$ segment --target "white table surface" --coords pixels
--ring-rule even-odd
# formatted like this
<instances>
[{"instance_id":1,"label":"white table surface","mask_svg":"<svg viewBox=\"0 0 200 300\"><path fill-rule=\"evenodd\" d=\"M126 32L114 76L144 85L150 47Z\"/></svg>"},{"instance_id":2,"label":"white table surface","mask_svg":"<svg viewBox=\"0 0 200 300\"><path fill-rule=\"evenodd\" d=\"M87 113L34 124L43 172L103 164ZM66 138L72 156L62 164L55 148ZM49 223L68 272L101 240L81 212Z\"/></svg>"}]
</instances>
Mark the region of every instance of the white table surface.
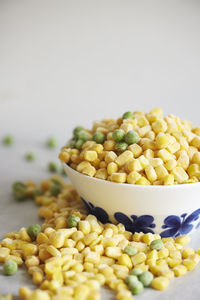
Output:
<instances>
[{"instance_id":1,"label":"white table surface","mask_svg":"<svg viewBox=\"0 0 200 300\"><path fill-rule=\"evenodd\" d=\"M50 174L47 170L47 162L52 160L56 161L58 150L50 150L46 148L42 139L28 136L27 138L21 139L16 135L15 137L16 141L12 147L6 147L1 144L0 147L0 228L0 237L2 238L6 232L17 230L23 226L27 227L28 225L40 222L37 216L37 208L32 201L27 201L21 202L14 200L11 190L12 183L16 180L24 180L31 179L37 182L45 178L48 178ZM196 300L200 299L200 265L195 270L188 273L182 278L174 279L170 284L169 288L164 292L160 292L146 288L143 295L134 298L144 300L155 300L159 299L166 300L170 299L177 300ZM14 276L8 277L2 275L2 268L0 268L0 293L6 293L11 292L16 296L19 287L24 285L33 288L30 277L27 273L25 267L22 267ZM33 162L26 162L23 157L24 154L27 149L34 151L37 156L36 160ZM200 247L200 240L199 231L192 236L191 245L196 248ZM116 299L112 293L106 290L102 290L102 299L107 300Z\"/></svg>"}]
</instances>

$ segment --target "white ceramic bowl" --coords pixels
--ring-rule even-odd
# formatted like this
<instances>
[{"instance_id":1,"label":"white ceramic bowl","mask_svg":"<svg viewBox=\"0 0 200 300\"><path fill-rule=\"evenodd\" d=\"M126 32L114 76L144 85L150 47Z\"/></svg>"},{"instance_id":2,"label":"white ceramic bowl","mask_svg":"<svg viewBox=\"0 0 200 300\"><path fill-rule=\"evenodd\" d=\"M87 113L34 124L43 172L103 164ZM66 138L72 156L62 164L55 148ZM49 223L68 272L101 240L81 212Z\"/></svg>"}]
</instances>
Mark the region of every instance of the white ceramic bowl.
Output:
<instances>
[{"instance_id":1,"label":"white ceramic bowl","mask_svg":"<svg viewBox=\"0 0 200 300\"><path fill-rule=\"evenodd\" d=\"M86 176L72 169L68 165L64 164L65 170L72 183L81 197L89 213L94 214L101 222L106 223L106 222L123 223L128 231L135 232L145 232L159 233L162 237L171 236L176 236L191 233L199 227L200 223L200 183L184 184L169 186L147 186L115 183Z\"/></svg>"}]
</instances>

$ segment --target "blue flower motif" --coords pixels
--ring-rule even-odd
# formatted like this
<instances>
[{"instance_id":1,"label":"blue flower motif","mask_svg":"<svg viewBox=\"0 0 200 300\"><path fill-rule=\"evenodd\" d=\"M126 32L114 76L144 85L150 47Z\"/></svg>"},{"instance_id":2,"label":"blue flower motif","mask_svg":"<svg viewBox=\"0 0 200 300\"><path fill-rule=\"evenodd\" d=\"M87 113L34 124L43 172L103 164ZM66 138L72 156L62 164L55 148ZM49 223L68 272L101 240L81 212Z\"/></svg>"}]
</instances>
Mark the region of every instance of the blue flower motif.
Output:
<instances>
[{"instance_id":1,"label":"blue flower motif","mask_svg":"<svg viewBox=\"0 0 200 300\"><path fill-rule=\"evenodd\" d=\"M196 210L188 216L187 217L187 213L182 214L180 217L175 215L171 215L165 218L164 223L165 224L161 227L164 229L167 228L169 229L165 230L161 233L161 237L177 236L189 233L192 229L193 229L194 225L190 223L192 223L199 219L200 211L200 209L198 209ZM198 223L197 228L199 225Z\"/></svg>"},{"instance_id":2,"label":"blue flower motif","mask_svg":"<svg viewBox=\"0 0 200 300\"><path fill-rule=\"evenodd\" d=\"M104 224L106 223L110 223L109 216L105 210L99 207L95 207L91 202L88 202L81 197L81 199L85 205L87 210L89 214L92 214L97 217L97 218L100 222Z\"/></svg>"},{"instance_id":3,"label":"blue flower motif","mask_svg":"<svg viewBox=\"0 0 200 300\"><path fill-rule=\"evenodd\" d=\"M133 233L138 232L142 232L146 233L151 232L149 233L154 233L154 231L150 228L155 228L155 224L153 223L154 219L153 216L149 215L143 215L138 217L135 215L131 215L130 218L126 215L120 212L118 212L114 214L115 219L120 223L121 223L125 226L126 230L131 232Z\"/></svg>"}]
</instances>

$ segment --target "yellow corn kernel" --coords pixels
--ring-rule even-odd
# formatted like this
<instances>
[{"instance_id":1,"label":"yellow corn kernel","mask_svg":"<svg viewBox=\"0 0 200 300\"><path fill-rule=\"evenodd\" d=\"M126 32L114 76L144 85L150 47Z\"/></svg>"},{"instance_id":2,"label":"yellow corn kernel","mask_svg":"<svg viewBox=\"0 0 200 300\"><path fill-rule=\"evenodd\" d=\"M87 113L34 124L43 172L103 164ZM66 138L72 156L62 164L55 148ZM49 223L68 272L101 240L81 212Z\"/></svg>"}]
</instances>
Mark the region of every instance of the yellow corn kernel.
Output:
<instances>
[{"instance_id":1,"label":"yellow corn kernel","mask_svg":"<svg viewBox=\"0 0 200 300\"><path fill-rule=\"evenodd\" d=\"M133 153L129 150L127 150L125 151L117 157L115 161L119 167L121 167L126 164L129 160L133 158Z\"/></svg>"},{"instance_id":2,"label":"yellow corn kernel","mask_svg":"<svg viewBox=\"0 0 200 300\"><path fill-rule=\"evenodd\" d=\"M141 155L138 159L142 167L142 169L145 169L149 164L149 160L143 155Z\"/></svg>"},{"instance_id":3,"label":"yellow corn kernel","mask_svg":"<svg viewBox=\"0 0 200 300\"><path fill-rule=\"evenodd\" d=\"M169 250L166 248L162 248L162 249L158 251L158 257L159 259L166 258L169 256Z\"/></svg>"},{"instance_id":4,"label":"yellow corn kernel","mask_svg":"<svg viewBox=\"0 0 200 300\"><path fill-rule=\"evenodd\" d=\"M160 180L164 179L164 177L168 175L168 172L166 168L162 165L161 165L157 167L155 167L155 171L157 175L157 178Z\"/></svg>"},{"instance_id":5,"label":"yellow corn kernel","mask_svg":"<svg viewBox=\"0 0 200 300\"><path fill-rule=\"evenodd\" d=\"M76 243L73 239L65 238L64 247L73 248L74 247Z\"/></svg>"},{"instance_id":6,"label":"yellow corn kernel","mask_svg":"<svg viewBox=\"0 0 200 300\"><path fill-rule=\"evenodd\" d=\"M135 232L133 235L133 241L136 242L141 242L142 241L143 233L144 232ZM135 243L136 245L138 244L136 243Z\"/></svg>"},{"instance_id":7,"label":"yellow corn kernel","mask_svg":"<svg viewBox=\"0 0 200 300\"><path fill-rule=\"evenodd\" d=\"M81 241L78 241L77 245L76 243L76 248L79 252L83 250L85 248L85 244Z\"/></svg>"},{"instance_id":8,"label":"yellow corn kernel","mask_svg":"<svg viewBox=\"0 0 200 300\"><path fill-rule=\"evenodd\" d=\"M154 151L150 149L148 149L144 151L143 154L147 159L154 158Z\"/></svg>"},{"instance_id":9,"label":"yellow corn kernel","mask_svg":"<svg viewBox=\"0 0 200 300\"><path fill-rule=\"evenodd\" d=\"M188 175L183 168L179 167L174 168L172 171L173 176L174 174L174 179L179 183L181 183L187 180L189 177Z\"/></svg>"},{"instance_id":10,"label":"yellow corn kernel","mask_svg":"<svg viewBox=\"0 0 200 300\"><path fill-rule=\"evenodd\" d=\"M187 258L191 255L195 254L195 253L194 249L190 248L185 248L182 252L182 256L183 258Z\"/></svg>"},{"instance_id":11,"label":"yellow corn kernel","mask_svg":"<svg viewBox=\"0 0 200 300\"><path fill-rule=\"evenodd\" d=\"M112 173L111 176L111 181L118 183L124 183L126 182L127 174L125 173Z\"/></svg>"},{"instance_id":12,"label":"yellow corn kernel","mask_svg":"<svg viewBox=\"0 0 200 300\"><path fill-rule=\"evenodd\" d=\"M96 160L98 156L96 151L90 150L86 150L88 151L85 151L84 155L84 159L87 161L92 162Z\"/></svg>"},{"instance_id":13,"label":"yellow corn kernel","mask_svg":"<svg viewBox=\"0 0 200 300\"><path fill-rule=\"evenodd\" d=\"M96 169L92 166L87 166L89 167L85 167L82 171L82 173L88 176L93 177L95 175L96 171Z\"/></svg>"},{"instance_id":14,"label":"yellow corn kernel","mask_svg":"<svg viewBox=\"0 0 200 300\"><path fill-rule=\"evenodd\" d=\"M161 117L163 113L162 109L158 107L156 107L150 111L150 114L155 115Z\"/></svg>"},{"instance_id":15,"label":"yellow corn kernel","mask_svg":"<svg viewBox=\"0 0 200 300\"><path fill-rule=\"evenodd\" d=\"M190 159L191 161L192 159L192 158L194 154L194 153L198 152L197 148L192 146L189 146L188 150L187 151L188 155Z\"/></svg>"},{"instance_id":16,"label":"yellow corn kernel","mask_svg":"<svg viewBox=\"0 0 200 300\"><path fill-rule=\"evenodd\" d=\"M57 232L59 231L55 232L54 232L50 234L49 239L50 244L52 244L55 248L59 248L63 247L65 239L65 236L63 232Z\"/></svg>"},{"instance_id":17,"label":"yellow corn kernel","mask_svg":"<svg viewBox=\"0 0 200 300\"><path fill-rule=\"evenodd\" d=\"M167 264L161 265L163 264L159 265L151 263L153 264L149 265L151 272L156 276L164 276L162 275L166 273L165 272L169 271L169 268Z\"/></svg>"},{"instance_id":18,"label":"yellow corn kernel","mask_svg":"<svg viewBox=\"0 0 200 300\"><path fill-rule=\"evenodd\" d=\"M129 173L127 177L127 182L130 184L135 184L137 180L138 181L140 178L141 176L142 175L135 171L133 171Z\"/></svg>"},{"instance_id":19,"label":"yellow corn kernel","mask_svg":"<svg viewBox=\"0 0 200 300\"><path fill-rule=\"evenodd\" d=\"M112 266L115 262L115 260L113 258L102 255L100 258L100 260L99 264L104 265ZM118 257L122 254L120 252L120 255Z\"/></svg>"},{"instance_id":20,"label":"yellow corn kernel","mask_svg":"<svg viewBox=\"0 0 200 300\"><path fill-rule=\"evenodd\" d=\"M92 232L88 234L84 237L83 241L85 244L86 245L90 245L92 242L98 238L98 234L96 232Z\"/></svg>"},{"instance_id":21,"label":"yellow corn kernel","mask_svg":"<svg viewBox=\"0 0 200 300\"><path fill-rule=\"evenodd\" d=\"M135 171L135 172L139 171L138 172L142 170L143 168L139 160L140 159L132 159L134 160L130 160L127 164L126 166L129 172Z\"/></svg>"},{"instance_id":22,"label":"yellow corn kernel","mask_svg":"<svg viewBox=\"0 0 200 300\"><path fill-rule=\"evenodd\" d=\"M137 118L137 124L139 127L143 127L147 125L149 125L149 123L145 116L140 116L142 117Z\"/></svg>"},{"instance_id":23,"label":"yellow corn kernel","mask_svg":"<svg viewBox=\"0 0 200 300\"><path fill-rule=\"evenodd\" d=\"M24 244L22 247L22 252L24 257L31 256L31 255L35 255L37 253L38 249L36 245L35 244L27 243L28 244Z\"/></svg>"},{"instance_id":24,"label":"yellow corn kernel","mask_svg":"<svg viewBox=\"0 0 200 300\"><path fill-rule=\"evenodd\" d=\"M92 146L91 149L92 150L96 151L98 154L102 153L103 151L103 145L101 144L96 144Z\"/></svg>"},{"instance_id":25,"label":"yellow corn kernel","mask_svg":"<svg viewBox=\"0 0 200 300\"><path fill-rule=\"evenodd\" d=\"M28 297L31 293L31 289L30 291L27 287L20 287L19 290L19 296L23 299L28 299Z\"/></svg>"},{"instance_id":26,"label":"yellow corn kernel","mask_svg":"<svg viewBox=\"0 0 200 300\"><path fill-rule=\"evenodd\" d=\"M20 229L19 232L21 240L24 241L31 242L31 239L27 232L26 227L25 229L24 227Z\"/></svg>"},{"instance_id":27,"label":"yellow corn kernel","mask_svg":"<svg viewBox=\"0 0 200 300\"><path fill-rule=\"evenodd\" d=\"M172 269L174 273L175 276L177 277L185 275L187 272L187 268L183 265L180 265L176 266Z\"/></svg>"},{"instance_id":28,"label":"yellow corn kernel","mask_svg":"<svg viewBox=\"0 0 200 300\"><path fill-rule=\"evenodd\" d=\"M141 176L136 182L136 184L143 185L150 185L151 184L150 181L143 176Z\"/></svg>"},{"instance_id":29,"label":"yellow corn kernel","mask_svg":"<svg viewBox=\"0 0 200 300\"><path fill-rule=\"evenodd\" d=\"M48 245L46 249L52 256L61 256L60 250L59 252L53 245Z\"/></svg>"},{"instance_id":30,"label":"yellow corn kernel","mask_svg":"<svg viewBox=\"0 0 200 300\"><path fill-rule=\"evenodd\" d=\"M127 266L123 265L114 264L113 266L112 264L112 267L114 271L114 273L118 279L123 279L123 280L127 277L129 272L129 268Z\"/></svg>"},{"instance_id":31,"label":"yellow corn kernel","mask_svg":"<svg viewBox=\"0 0 200 300\"><path fill-rule=\"evenodd\" d=\"M146 254L143 252L139 252L141 253L138 253L131 257L132 262L134 266L138 264L143 263L146 259Z\"/></svg>"},{"instance_id":32,"label":"yellow corn kernel","mask_svg":"<svg viewBox=\"0 0 200 300\"><path fill-rule=\"evenodd\" d=\"M129 146L128 149L129 150L133 153L133 157L135 158L139 157L142 153L142 147L141 147L137 144L133 144Z\"/></svg>"},{"instance_id":33,"label":"yellow corn kernel","mask_svg":"<svg viewBox=\"0 0 200 300\"><path fill-rule=\"evenodd\" d=\"M195 152L192 157L192 163L200 165L200 152Z\"/></svg>"},{"instance_id":34,"label":"yellow corn kernel","mask_svg":"<svg viewBox=\"0 0 200 300\"><path fill-rule=\"evenodd\" d=\"M180 167L181 167L185 170L188 168L190 160L189 162L189 158L186 151L184 150L183 150L179 152L179 156L177 162L177 166Z\"/></svg>"},{"instance_id":35,"label":"yellow corn kernel","mask_svg":"<svg viewBox=\"0 0 200 300\"><path fill-rule=\"evenodd\" d=\"M38 266L40 262L39 258L36 256L29 256L25 261L26 266L29 267L34 266Z\"/></svg>"},{"instance_id":36,"label":"yellow corn kernel","mask_svg":"<svg viewBox=\"0 0 200 300\"><path fill-rule=\"evenodd\" d=\"M172 268L181 264L181 260L182 262L181 258L174 258L168 257L167 260L167 262L170 267L171 268Z\"/></svg>"},{"instance_id":37,"label":"yellow corn kernel","mask_svg":"<svg viewBox=\"0 0 200 300\"><path fill-rule=\"evenodd\" d=\"M169 147L170 142L171 144L171 140L170 136L167 135L163 133L158 133L158 135L156 137L156 146L160 149L166 148Z\"/></svg>"},{"instance_id":38,"label":"yellow corn kernel","mask_svg":"<svg viewBox=\"0 0 200 300\"><path fill-rule=\"evenodd\" d=\"M150 149L155 150L156 148L156 146L155 141L152 140L148 138L141 138L140 141L140 145L144 151L148 149Z\"/></svg>"},{"instance_id":39,"label":"yellow corn kernel","mask_svg":"<svg viewBox=\"0 0 200 300\"><path fill-rule=\"evenodd\" d=\"M43 274L40 272L34 272L32 277L33 281L36 285L41 284L41 283L43 280Z\"/></svg>"},{"instance_id":40,"label":"yellow corn kernel","mask_svg":"<svg viewBox=\"0 0 200 300\"><path fill-rule=\"evenodd\" d=\"M152 182L156 180L157 179L157 175L155 169L150 165L146 167L145 170L146 175L149 181Z\"/></svg>"},{"instance_id":41,"label":"yellow corn kernel","mask_svg":"<svg viewBox=\"0 0 200 300\"><path fill-rule=\"evenodd\" d=\"M94 264L89 262L85 262L83 265L84 270L88 272L93 272L94 268Z\"/></svg>"},{"instance_id":42,"label":"yellow corn kernel","mask_svg":"<svg viewBox=\"0 0 200 300\"><path fill-rule=\"evenodd\" d=\"M5 262L9 260L13 261L18 265L19 265L23 264L23 261L21 257L13 255L9 255L7 256L6 257L4 261L5 261Z\"/></svg>"},{"instance_id":43,"label":"yellow corn kernel","mask_svg":"<svg viewBox=\"0 0 200 300\"><path fill-rule=\"evenodd\" d=\"M106 153L104 159L107 164L111 163L109 162L114 162L117 158L117 156L115 152L113 151L109 151L107 152Z\"/></svg>"},{"instance_id":44,"label":"yellow corn kernel","mask_svg":"<svg viewBox=\"0 0 200 300\"><path fill-rule=\"evenodd\" d=\"M29 292L31 293L27 295L29 296L25 299L27 300L42 300L40 299L45 300L50 300L50 296L49 295L46 291L42 291L42 290L36 289L36 290Z\"/></svg>"},{"instance_id":45,"label":"yellow corn kernel","mask_svg":"<svg viewBox=\"0 0 200 300\"><path fill-rule=\"evenodd\" d=\"M59 257L52 257L54 258L49 258L45 263L45 273L49 275L51 275L57 270L61 270L62 259Z\"/></svg>"},{"instance_id":46,"label":"yellow corn kernel","mask_svg":"<svg viewBox=\"0 0 200 300\"><path fill-rule=\"evenodd\" d=\"M155 133L157 133L157 134L161 132L163 133L167 131L167 123L162 119L158 120L157 121L152 123L152 127Z\"/></svg>"},{"instance_id":47,"label":"yellow corn kernel","mask_svg":"<svg viewBox=\"0 0 200 300\"><path fill-rule=\"evenodd\" d=\"M104 248L109 247L113 247L117 246L118 242L118 240L116 238L112 237L104 237L102 241L102 244Z\"/></svg>"},{"instance_id":48,"label":"yellow corn kernel","mask_svg":"<svg viewBox=\"0 0 200 300\"><path fill-rule=\"evenodd\" d=\"M16 249L16 245L14 240L10 238L6 237L8 238L4 238L1 242L1 246L8 248L11 250L15 250Z\"/></svg>"},{"instance_id":49,"label":"yellow corn kernel","mask_svg":"<svg viewBox=\"0 0 200 300\"><path fill-rule=\"evenodd\" d=\"M162 276L161 276L154 278L152 281L151 286L155 289L160 290L164 290L168 287L169 283L169 281L166 277Z\"/></svg>"},{"instance_id":50,"label":"yellow corn kernel","mask_svg":"<svg viewBox=\"0 0 200 300\"><path fill-rule=\"evenodd\" d=\"M85 262L96 263L98 263L100 260L100 254L96 252L92 251L89 251L85 256Z\"/></svg>"},{"instance_id":51,"label":"yellow corn kernel","mask_svg":"<svg viewBox=\"0 0 200 300\"><path fill-rule=\"evenodd\" d=\"M157 167L163 164L163 163L162 159L158 158L149 158L149 162L151 166L155 168L156 167Z\"/></svg>"},{"instance_id":52,"label":"yellow corn kernel","mask_svg":"<svg viewBox=\"0 0 200 300\"><path fill-rule=\"evenodd\" d=\"M84 235L88 235L86 234L90 233L91 227L90 223L86 220L81 220L80 222L79 220L78 227L79 231L81 231Z\"/></svg>"},{"instance_id":53,"label":"yellow corn kernel","mask_svg":"<svg viewBox=\"0 0 200 300\"><path fill-rule=\"evenodd\" d=\"M130 291L126 290L122 290L121 292L120 290L118 294L117 292L117 300L132 300L133 299L132 294Z\"/></svg>"},{"instance_id":54,"label":"yellow corn kernel","mask_svg":"<svg viewBox=\"0 0 200 300\"><path fill-rule=\"evenodd\" d=\"M188 170L187 171L190 177L196 176L200 176L200 166L197 164L191 164L188 168Z\"/></svg>"},{"instance_id":55,"label":"yellow corn kernel","mask_svg":"<svg viewBox=\"0 0 200 300\"><path fill-rule=\"evenodd\" d=\"M196 136L192 139L191 144L191 145L195 147L199 150L200 150L200 137L199 136Z\"/></svg>"},{"instance_id":56,"label":"yellow corn kernel","mask_svg":"<svg viewBox=\"0 0 200 300\"><path fill-rule=\"evenodd\" d=\"M168 151L166 149L162 149L157 152L159 153L157 153L159 158L160 158L165 162L166 162L172 158L172 154Z\"/></svg>"},{"instance_id":57,"label":"yellow corn kernel","mask_svg":"<svg viewBox=\"0 0 200 300\"><path fill-rule=\"evenodd\" d=\"M4 262L6 258L10 253L10 249L9 248L1 247L0 250L0 262Z\"/></svg>"},{"instance_id":58,"label":"yellow corn kernel","mask_svg":"<svg viewBox=\"0 0 200 300\"><path fill-rule=\"evenodd\" d=\"M175 238L175 242L182 245L183 246L187 245L190 241L190 237L187 235L181 235L183 236L179 236Z\"/></svg>"},{"instance_id":59,"label":"yellow corn kernel","mask_svg":"<svg viewBox=\"0 0 200 300\"><path fill-rule=\"evenodd\" d=\"M111 258L115 258L116 259L120 257L122 253L121 254L121 249L118 247L107 247L105 250L105 255Z\"/></svg>"},{"instance_id":60,"label":"yellow corn kernel","mask_svg":"<svg viewBox=\"0 0 200 300\"><path fill-rule=\"evenodd\" d=\"M130 258L127 254L122 254L118 259L118 263L121 265L123 265L129 268L130 270L132 267L132 262Z\"/></svg>"},{"instance_id":61,"label":"yellow corn kernel","mask_svg":"<svg viewBox=\"0 0 200 300\"><path fill-rule=\"evenodd\" d=\"M83 161L81 162L77 165L76 171L77 169L78 172L82 172L84 168L89 167L92 165L87 161Z\"/></svg>"},{"instance_id":62,"label":"yellow corn kernel","mask_svg":"<svg viewBox=\"0 0 200 300\"><path fill-rule=\"evenodd\" d=\"M168 270L163 272L162 271L162 276L166 277L168 280L172 280L174 277L174 272L170 270Z\"/></svg>"},{"instance_id":63,"label":"yellow corn kernel","mask_svg":"<svg viewBox=\"0 0 200 300\"><path fill-rule=\"evenodd\" d=\"M101 285L103 285L105 282L105 278L103 274L97 273L99 274L96 274L93 278L93 279L98 281L100 284Z\"/></svg>"},{"instance_id":64,"label":"yellow corn kernel","mask_svg":"<svg viewBox=\"0 0 200 300\"><path fill-rule=\"evenodd\" d=\"M116 143L112 140L107 140L106 142L105 140L103 147L104 145L104 150L107 151L111 151L115 150L115 145Z\"/></svg>"},{"instance_id":65,"label":"yellow corn kernel","mask_svg":"<svg viewBox=\"0 0 200 300\"><path fill-rule=\"evenodd\" d=\"M48 243L48 239L47 235L41 232L37 235L37 239L36 240L38 244L43 244Z\"/></svg>"},{"instance_id":66,"label":"yellow corn kernel","mask_svg":"<svg viewBox=\"0 0 200 300\"><path fill-rule=\"evenodd\" d=\"M151 250L147 255L147 259L153 259L156 263L156 261L158 258L158 251L156 250Z\"/></svg>"},{"instance_id":67,"label":"yellow corn kernel","mask_svg":"<svg viewBox=\"0 0 200 300\"><path fill-rule=\"evenodd\" d=\"M151 126L149 125L145 125L147 126L144 126L140 128L137 129L139 130L137 130L140 137L143 138L145 136L146 136L147 133L151 131Z\"/></svg>"},{"instance_id":68,"label":"yellow corn kernel","mask_svg":"<svg viewBox=\"0 0 200 300\"><path fill-rule=\"evenodd\" d=\"M116 173L118 170L118 165L114 162L109 162L111 163L108 163L107 168L107 172L110 176L112 173Z\"/></svg>"},{"instance_id":69,"label":"yellow corn kernel","mask_svg":"<svg viewBox=\"0 0 200 300\"><path fill-rule=\"evenodd\" d=\"M105 180L107 179L107 174L108 176L106 168L101 168L99 169L98 169L95 175L95 177L100 179Z\"/></svg>"},{"instance_id":70,"label":"yellow corn kernel","mask_svg":"<svg viewBox=\"0 0 200 300\"><path fill-rule=\"evenodd\" d=\"M68 163L70 159L70 155L69 152L64 149L64 151L63 149L61 153L60 151L59 158L59 159L65 163Z\"/></svg>"},{"instance_id":71,"label":"yellow corn kernel","mask_svg":"<svg viewBox=\"0 0 200 300\"><path fill-rule=\"evenodd\" d=\"M169 174L165 176L164 179L164 185L173 185L174 183L174 175L173 174Z\"/></svg>"},{"instance_id":72,"label":"yellow corn kernel","mask_svg":"<svg viewBox=\"0 0 200 300\"><path fill-rule=\"evenodd\" d=\"M187 269L189 271L194 269L199 262L200 258L198 254L192 254L194 255L190 255L189 258L184 259L182 263Z\"/></svg>"},{"instance_id":73,"label":"yellow corn kernel","mask_svg":"<svg viewBox=\"0 0 200 300\"><path fill-rule=\"evenodd\" d=\"M72 235L72 239L76 242L77 242L82 239L84 238L84 236L83 232L78 230L79 231L74 232Z\"/></svg>"},{"instance_id":74,"label":"yellow corn kernel","mask_svg":"<svg viewBox=\"0 0 200 300\"><path fill-rule=\"evenodd\" d=\"M99 269L100 273L102 273L105 277L106 279L112 276L114 271L113 270L110 266L104 266L104 267Z\"/></svg>"}]
</instances>

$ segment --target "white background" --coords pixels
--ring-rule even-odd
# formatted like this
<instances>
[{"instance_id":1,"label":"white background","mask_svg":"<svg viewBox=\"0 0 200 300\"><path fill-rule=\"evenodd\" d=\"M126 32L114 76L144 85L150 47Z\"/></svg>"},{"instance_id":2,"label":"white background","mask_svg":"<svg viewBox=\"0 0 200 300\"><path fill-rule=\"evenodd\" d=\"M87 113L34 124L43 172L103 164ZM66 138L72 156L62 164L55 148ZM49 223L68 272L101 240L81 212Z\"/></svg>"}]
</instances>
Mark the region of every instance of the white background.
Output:
<instances>
[{"instance_id":1,"label":"white background","mask_svg":"<svg viewBox=\"0 0 200 300\"><path fill-rule=\"evenodd\" d=\"M0 138L9 133L15 136L15 145L9 150L0 145L0 236L10 230L14 230L37 220L35 216L36 210L31 203L16 204L10 194L10 186L13 180L31 178L38 181L47 176L46 165L49 160L56 160L58 149L54 151L47 151L43 144L47 136L54 135L58 137L60 146L69 138L73 127L78 124L90 127L93 120L105 117L117 117L127 110L149 110L156 106L161 106L166 114L171 113L179 115L181 118L193 120L195 124L199 124L200 94L200 0L188 0L147 1L123 0L59 1L47 0L0 0ZM197 278L193 274L178 281L183 288L176 290L174 285L168 293L163 293L162 299L174 298L175 291L178 298L195 300L200 298L200 291ZM0 277L0 292L6 292L11 289L16 294L17 286L27 283L23 271L19 280L16 274L15 279ZM24 163L23 154L30 150L36 151L37 159L33 164ZM147 298L160 299L160 294L154 293ZM195 292L191 295L187 286Z\"/></svg>"}]
</instances>

